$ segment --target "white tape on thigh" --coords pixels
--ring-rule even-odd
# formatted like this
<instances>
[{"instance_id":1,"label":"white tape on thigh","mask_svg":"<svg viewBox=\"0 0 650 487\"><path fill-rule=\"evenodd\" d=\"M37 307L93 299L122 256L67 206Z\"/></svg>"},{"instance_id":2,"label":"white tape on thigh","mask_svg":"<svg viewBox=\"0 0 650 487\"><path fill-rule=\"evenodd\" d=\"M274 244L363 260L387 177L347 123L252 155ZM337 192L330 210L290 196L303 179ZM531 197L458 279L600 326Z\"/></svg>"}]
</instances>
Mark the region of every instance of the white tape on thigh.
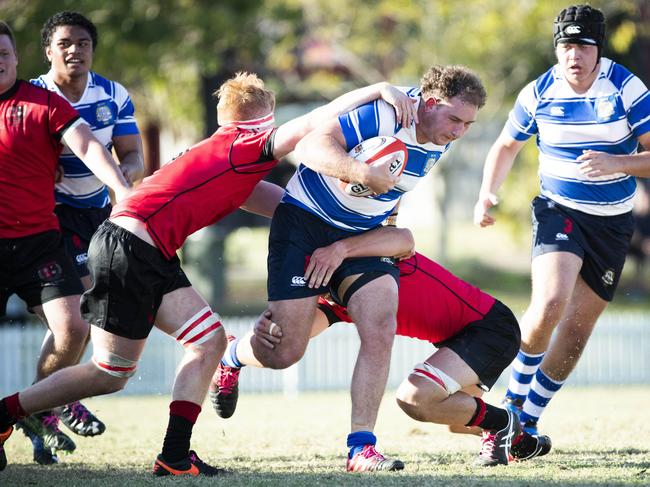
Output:
<instances>
[{"instance_id":1,"label":"white tape on thigh","mask_svg":"<svg viewBox=\"0 0 650 487\"><path fill-rule=\"evenodd\" d=\"M200 344L208 340L215 334L221 325L220 316L216 313L206 306L183 324L172 336L184 346Z\"/></svg>"},{"instance_id":2,"label":"white tape on thigh","mask_svg":"<svg viewBox=\"0 0 650 487\"><path fill-rule=\"evenodd\" d=\"M462 388L461 385L443 371L425 362L415 365L412 373L430 380L444 389L447 393L449 395L453 394Z\"/></svg>"},{"instance_id":3,"label":"white tape on thigh","mask_svg":"<svg viewBox=\"0 0 650 487\"><path fill-rule=\"evenodd\" d=\"M93 352L92 361L100 370L112 376L122 378L129 378L135 374L137 365L137 361L128 360L107 350L95 348Z\"/></svg>"}]
</instances>

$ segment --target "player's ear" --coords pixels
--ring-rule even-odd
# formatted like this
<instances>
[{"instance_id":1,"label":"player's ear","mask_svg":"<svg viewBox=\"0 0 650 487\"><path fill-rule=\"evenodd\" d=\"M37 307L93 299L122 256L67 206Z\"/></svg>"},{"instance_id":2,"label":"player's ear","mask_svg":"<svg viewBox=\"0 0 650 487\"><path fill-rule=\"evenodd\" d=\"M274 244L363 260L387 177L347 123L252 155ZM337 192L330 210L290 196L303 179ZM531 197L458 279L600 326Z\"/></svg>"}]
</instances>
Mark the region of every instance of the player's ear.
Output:
<instances>
[{"instance_id":1,"label":"player's ear","mask_svg":"<svg viewBox=\"0 0 650 487\"><path fill-rule=\"evenodd\" d=\"M439 103L439 100L433 96L428 98L425 101L425 106L430 109Z\"/></svg>"}]
</instances>

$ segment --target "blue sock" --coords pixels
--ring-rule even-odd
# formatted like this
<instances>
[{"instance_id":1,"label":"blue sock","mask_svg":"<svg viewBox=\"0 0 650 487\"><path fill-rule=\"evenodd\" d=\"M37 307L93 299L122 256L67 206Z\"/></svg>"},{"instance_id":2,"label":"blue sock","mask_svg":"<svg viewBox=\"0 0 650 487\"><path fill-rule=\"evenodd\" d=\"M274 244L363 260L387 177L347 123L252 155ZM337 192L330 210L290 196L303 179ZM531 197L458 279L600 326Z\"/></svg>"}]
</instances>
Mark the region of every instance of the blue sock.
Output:
<instances>
[{"instance_id":1,"label":"blue sock","mask_svg":"<svg viewBox=\"0 0 650 487\"><path fill-rule=\"evenodd\" d=\"M376 445L376 436L372 432L366 431L358 431L349 434L347 438L347 445L350 449L349 458L351 458L357 453L361 452L365 445Z\"/></svg>"},{"instance_id":2,"label":"blue sock","mask_svg":"<svg viewBox=\"0 0 650 487\"><path fill-rule=\"evenodd\" d=\"M536 423L551 399L561 388L565 381L557 381L548 377L540 367L536 373L531 385L531 387L523 406L523 410L520 416L521 423L529 422Z\"/></svg>"},{"instance_id":3,"label":"blue sock","mask_svg":"<svg viewBox=\"0 0 650 487\"><path fill-rule=\"evenodd\" d=\"M244 366L238 359L236 351L239 340L237 337L229 342L226 350L221 360L222 365L236 368L240 368Z\"/></svg>"},{"instance_id":4,"label":"blue sock","mask_svg":"<svg viewBox=\"0 0 650 487\"><path fill-rule=\"evenodd\" d=\"M506 397L518 401L523 404L530 389L530 384L544 357L544 353L538 354L529 354L520 350L512 364L512 368Z\"/></svg>"}]
</instances>

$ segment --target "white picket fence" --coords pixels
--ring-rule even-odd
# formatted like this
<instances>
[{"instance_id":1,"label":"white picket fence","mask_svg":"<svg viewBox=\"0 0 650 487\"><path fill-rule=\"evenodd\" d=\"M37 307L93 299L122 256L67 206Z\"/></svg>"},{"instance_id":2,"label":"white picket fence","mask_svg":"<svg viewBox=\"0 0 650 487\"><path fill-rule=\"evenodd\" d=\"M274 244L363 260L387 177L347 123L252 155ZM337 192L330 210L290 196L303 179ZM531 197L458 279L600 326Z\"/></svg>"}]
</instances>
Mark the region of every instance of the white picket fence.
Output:
<instances>
[{"instance_id":1,"label":"white picket fence","mask_svg":"<svg viewBox=\"0 0 650 487\"><path fill-rule=\"evenodd\" d=\"M650 384L650 328L643 313L606 313L600 320L578 367L570 379L573 384L587 385L620 384ZM359 344L355 328L349 325L337 324L312 341L304 357L299 363L282 372L248 367L241 374L241 388L247 392L283 392L293 394L308 390L343 390L348 388ZM36 325L12 325L0 327L0 396L20 389L31 383L34 377L36 359L44 333L43 327ZM183 353L182 349L174 340L155 329L151 335L135 376L122 394L165 394L170 391L176 367ZM414 366L432 353L433 348L429 343L397 336L394 346L388 388L395 388ZM253 318L225 319L225 326L229 333L241 335L252 327ZM498 383L505 385L508 377L505 372Z\"/></svg>"}]
</instances>

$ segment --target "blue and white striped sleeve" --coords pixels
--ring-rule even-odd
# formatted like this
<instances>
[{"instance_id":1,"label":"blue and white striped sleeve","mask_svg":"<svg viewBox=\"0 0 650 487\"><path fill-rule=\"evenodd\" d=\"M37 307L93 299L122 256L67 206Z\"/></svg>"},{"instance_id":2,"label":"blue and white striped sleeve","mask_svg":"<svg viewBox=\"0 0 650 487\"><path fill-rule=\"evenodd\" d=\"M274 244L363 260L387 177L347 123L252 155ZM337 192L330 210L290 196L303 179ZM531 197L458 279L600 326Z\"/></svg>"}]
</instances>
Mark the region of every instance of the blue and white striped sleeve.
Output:
<instances>
[{"instance_id":1,"label":"blue and white striped sleeve","mask_svg":"<svg viewBox=\"0 0 650 487\"><path fill-rule=\"evenodd\" d=\"M114 98L118 108L118 113L116 122L113 133L113 136L119 136L139 134L139 132L134 115L135 109L130 97L126 89L121 84L114 82L114 87L115 91Z\"/></svg>"},{"instance_id":2,"label":"blue and white striped sleeve","mask_svg":"<svg viewBox=\"0 0 650 487\"><path fill-rule=\"evenodd\" d=\"M537 104L537 99L535 91L535 82L533 81L523 88L518 96L514 106L510 113L507 121L505 127L512 138L519 141L524 141L536 134L538 130L534 115Z\"/></svg>"},{"instance_id":3,"label":"blue and white striped sleeve","mask_svg":"<svg viewBox=\"0 0 650 487\"><path fill-rule=\"evenodd\" d=\"M650 93L647 88L641 80L635 76L634 76L622 87L622 99L627 112L627 117L630 128L636 138L650 131Z\"/></svg>"},{"instance_id":4,"label":"blue and white striped sleeve","mask_svg":"<svg viewBox=\"0 0 650 487\"><path fill-rule=\"evenodd\" d=\"M362 141L380 135L394 135L397 128L395 111L392 106L382 100L375 100L351 111L345 114L339 116L339 121L346 143L347 151L358 145Z\"/></svg>"}]
</instances>

